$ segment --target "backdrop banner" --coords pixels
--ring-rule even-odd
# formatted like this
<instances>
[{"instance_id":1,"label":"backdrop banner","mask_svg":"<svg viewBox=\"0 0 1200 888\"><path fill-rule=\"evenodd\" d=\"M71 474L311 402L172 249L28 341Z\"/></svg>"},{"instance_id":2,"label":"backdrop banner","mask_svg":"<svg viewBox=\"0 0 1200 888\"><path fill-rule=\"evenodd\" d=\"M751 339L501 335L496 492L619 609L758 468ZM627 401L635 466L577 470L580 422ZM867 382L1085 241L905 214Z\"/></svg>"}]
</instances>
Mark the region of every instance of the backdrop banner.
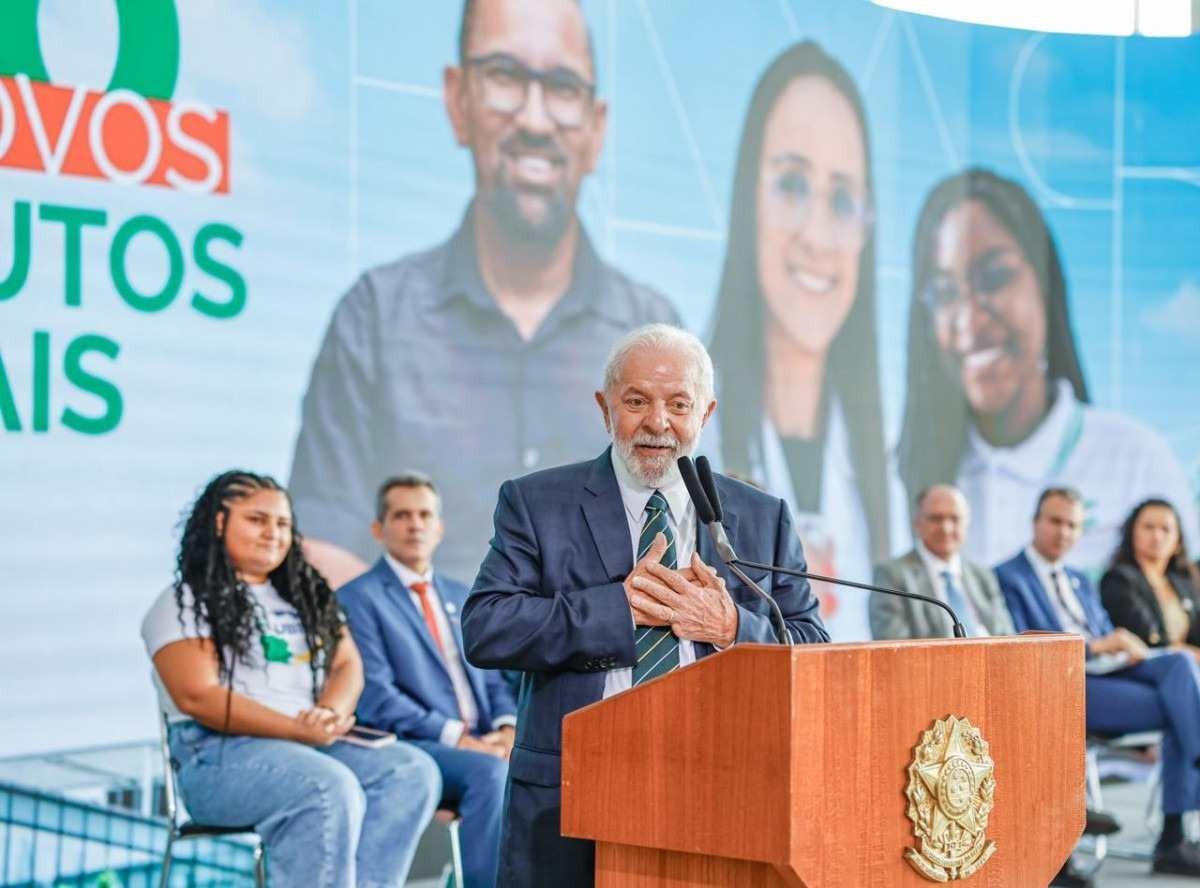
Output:
<instances>
[{"instance_id":1,"label":"backdrop banner","mask_svg":"<svg viewBox=\"0 0 1200 888\"><path fill-rule=\"evenodd\" d=\"M1200 424L1200 146L1189 123L1200 116L1200 40L1047 35L963 25L834 0L582 2L587 43L545 27L555 3L498 22L482 16L461 45L459 4L364 1L300 5L273 0L155 0L146 3L13 0L0 13L0 454L0 667L6 677L0 755L152 737L155 701L137 627L150 602L173 578L179 516L210 476L233 466L271 473L292 489L298 529L347 565L379 557L369 531L378 483L405 468L429 472L441 489L447 532L437 567L469 584L488 545L498 485L508 477L596 456L609 442L594 397L608 350L624 332L650 320L680 323L708 343L717 368L718 408L699 445L719 467L789 503L812 570L869 582L874 564L910 549L912 498L932 482L957 482L972 506L964 555L991 566L1025 545L1037 493L1052 481L1081 489L1088 521L1073 562L1093 574L1103 571L1130 508L1151 495L1172 501L1196 556ZM868 638L865 593L818 587L834 640ZM507 297L567 246L567 288L534 316Z\"/></svg>"}]
</instances>

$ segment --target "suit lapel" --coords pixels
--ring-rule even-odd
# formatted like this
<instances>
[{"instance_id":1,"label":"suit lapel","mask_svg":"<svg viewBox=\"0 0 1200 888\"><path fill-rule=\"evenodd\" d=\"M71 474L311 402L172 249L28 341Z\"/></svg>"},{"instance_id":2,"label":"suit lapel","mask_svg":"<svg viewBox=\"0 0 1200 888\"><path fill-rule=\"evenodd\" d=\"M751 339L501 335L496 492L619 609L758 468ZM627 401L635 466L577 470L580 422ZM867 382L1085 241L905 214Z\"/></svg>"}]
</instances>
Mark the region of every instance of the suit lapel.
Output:
<instances>
[{"instance_id":1,"label":"suit lapel","mask_svg":"<svg viewBox=\"0 0 1200 888\"><path fill-rule=\"evenodd\" d=\"M633 568L633 556L627 519L608 448L593 463L587 480L582 504L583 512L599 556L610 582L622 582Z\"/></svg>"},{"instance_id":2,"label":"suit lapel","mask_svg":"<svg viewBox=\"0 0 1200 888\"><path fill-rule=\"evenodd\" d=\"M394 601L396 610L409 622L414 634L419 640L428 655L445 671L445 665L441 652L437 649L423 615L413 601L411 591L402 584L390 565L381 559L380 564L382 582L386 592L388 601Z\"/></svg>"},{"instance_id":3,"label":"suit lapel","mask_svg":"<svg viewBox=\"0 0 1200 888\"><path fill-rule=\"evenodd\" d=\"M993 634L993 626L989 624L985 617L990 614L990 603L984 596L982 586L972 566L964 560L960 563L962 567L963 585L964 591L967 602L974 612L972 616L975 622L981 624L980 628L989 634Z\"/></svg>"},{"instance_id":4,"label":"suit lapel","mask_svg":"<svg viewBox=\"0 0 1200 888\"><path fill-rule=\"evenodd\" d=\"M483 672L468 663L462 653L465 650L461 626L461 610L458 602L452 601L446 593L447 583L435 572L433 579L449 626L453 635L462 666L474 694L480 715L480 721L483 722L487 699Z\"/></svg>"},{"instance_id":5,"label":"suit lapel","mask_svg":"<svg viewBox=\"0 0 1200 888\"><path fill-rule=\"evenodd\" d=\"M1046 589L1037 571L1024 552L1019 555L1022 570L1031 592L1041 609L1043 624L1058 632L1065 631L1063 627L1050 591Z\"/></svg>"},{"instance_id":6,"label":"suit lapel","mask_svg":"<svg viewBox=\"0 0 1200 888\"><path fill-rule=\"evenodd\" d=\"M915 626L918 618L928 629L923 635L929 637L935 637L941 634L952 634L953 629L950 619L942 609L930 604L909 599L907 603L911 613L921 615L913 620ZM906 555L906 570L910 583L908 589L940 601L945 598L935 587L924 562L915 550Z\"/></svg>"}]
</instances>

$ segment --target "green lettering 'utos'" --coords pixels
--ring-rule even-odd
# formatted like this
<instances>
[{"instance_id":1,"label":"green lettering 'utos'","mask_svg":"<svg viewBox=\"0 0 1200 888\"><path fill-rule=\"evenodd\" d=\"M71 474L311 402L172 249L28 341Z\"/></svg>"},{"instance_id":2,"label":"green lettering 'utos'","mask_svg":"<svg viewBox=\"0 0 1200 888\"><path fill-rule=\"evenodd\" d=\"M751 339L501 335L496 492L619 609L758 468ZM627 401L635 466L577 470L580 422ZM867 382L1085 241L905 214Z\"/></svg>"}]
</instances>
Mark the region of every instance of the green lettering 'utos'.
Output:
<instances>
[{"instance_id":1,"label":"green lettering 'utos'","mask_svg":"<svg viewBox=\"0 0 1200 888\"><path fill-rule=\"evenodd\" d=\"M129 219L118 229L110 248L110 272L115 289L124 301L134 309L150 313L160 311L168 307L178 295L184 276L184 262L182 249L172 230L163 220L147 215L139 215ZM166 250L169 268L167 278L157 293L146 294L138 291L129 279L125 266L126 253L133 238L142 232L154 234Z\"/></svg>"}]
</instances>

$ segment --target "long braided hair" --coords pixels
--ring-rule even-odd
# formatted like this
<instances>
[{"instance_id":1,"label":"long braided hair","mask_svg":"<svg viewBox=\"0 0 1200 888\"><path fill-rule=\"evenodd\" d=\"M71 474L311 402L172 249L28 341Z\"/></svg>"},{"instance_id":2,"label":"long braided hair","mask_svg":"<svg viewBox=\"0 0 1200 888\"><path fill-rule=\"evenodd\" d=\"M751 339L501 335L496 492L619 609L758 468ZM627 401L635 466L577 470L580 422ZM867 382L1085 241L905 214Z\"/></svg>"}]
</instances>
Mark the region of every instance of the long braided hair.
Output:
<instances>
[{"instance_id":1,"label":"long braided hair","mask_svg":"<svg viewBox=\"0 0 1200 888\"><path fill-rule=\"evenodd\" d=\"M231 690L237 662L246 663L255 631L254 598L246 582L237 575L228 555L222 532L218 532L218 514L223 528L229 520L229 504L266 490L288 493L273 477L232 469L210 480L182 521L183 527L173 587L181 624L187 607L185 585L191 594L191 607L197 626L207 625L217 655L220 681ZM293 527L292 543L282 563L269 573L270 582L282 598L298 610L309 648L313 701L318 697L326 668L333 660L344 622L329 584L302 555L300 532Z\"/></svg>"}]
</instances>

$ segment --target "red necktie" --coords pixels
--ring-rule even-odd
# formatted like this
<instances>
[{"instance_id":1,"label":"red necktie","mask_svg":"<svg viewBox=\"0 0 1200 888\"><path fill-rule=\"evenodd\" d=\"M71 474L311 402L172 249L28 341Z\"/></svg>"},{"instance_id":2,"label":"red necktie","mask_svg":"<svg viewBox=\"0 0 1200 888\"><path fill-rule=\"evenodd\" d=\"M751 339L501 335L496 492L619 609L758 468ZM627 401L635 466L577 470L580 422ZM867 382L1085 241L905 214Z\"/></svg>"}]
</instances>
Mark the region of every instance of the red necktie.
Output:
<instances>
[{"instance_id":1,"label":"red necktie","mask_svg":"<svg viewBox=\"0 0 1200 888\"><path fill-rule=\"evenodd\" d=\"M429 594L430 584L423 581L412 583L410 588L419 598L424 619L437 648L440 653L445 657L445 651L439 627Z\"/></svg>"},{"instance_id":2,"label":"red necktie","mask_svg":"<svg viewBox=\"0 0 1200 888\"><path fill-rule=\"evenodd\" d=\"M430 584L423 581L412 583L410 588L419 598L424 619L436 646L444 661L447 661L447 654L443 643L439 626L429 594ZM462 710L461 701L458 706L461 720L466 721L466 715ZM455 694L457 700L457 688Z\"/></svg>"}]
</instances>

